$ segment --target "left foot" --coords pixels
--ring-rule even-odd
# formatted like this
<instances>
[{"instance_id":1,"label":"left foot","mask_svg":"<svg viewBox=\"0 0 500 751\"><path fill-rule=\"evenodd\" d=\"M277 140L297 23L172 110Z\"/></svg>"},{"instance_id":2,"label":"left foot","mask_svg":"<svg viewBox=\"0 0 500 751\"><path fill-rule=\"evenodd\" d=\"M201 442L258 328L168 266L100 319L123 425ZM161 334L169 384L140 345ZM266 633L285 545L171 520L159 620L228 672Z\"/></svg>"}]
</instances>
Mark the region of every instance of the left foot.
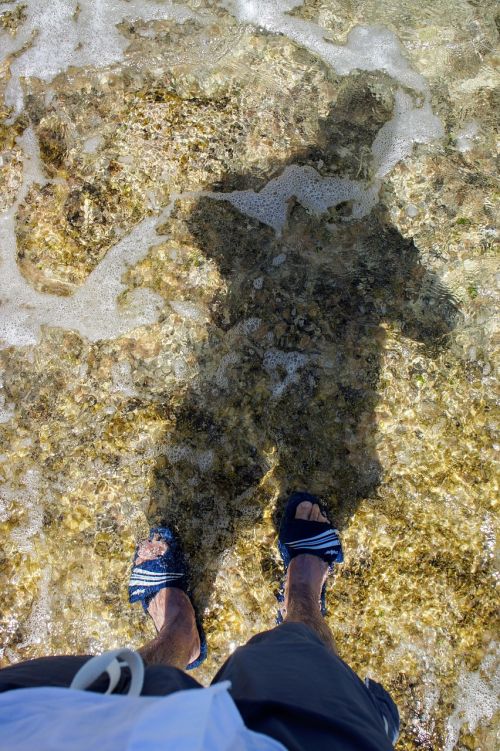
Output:
<instances>
[{"instance_id":1,"label":"left foot","mask_svg":"<svg viewBox=\"0 0 500 751\"><path fill-rule=\"evenodd\" d=\"M148 612L152 619L159 634L173 628L181 628L189 645L190 651L189 664L198 658L200 654L200 640L194 610L188 595L181 589L174 587L167 587L160 590L151 600L148 606ZM153 540L144 540L139 544L135 565L139 565L145 561L154 559L165 553L168 549L168 544L159 535L155 535Z\"/></svg>"}]
</instances>

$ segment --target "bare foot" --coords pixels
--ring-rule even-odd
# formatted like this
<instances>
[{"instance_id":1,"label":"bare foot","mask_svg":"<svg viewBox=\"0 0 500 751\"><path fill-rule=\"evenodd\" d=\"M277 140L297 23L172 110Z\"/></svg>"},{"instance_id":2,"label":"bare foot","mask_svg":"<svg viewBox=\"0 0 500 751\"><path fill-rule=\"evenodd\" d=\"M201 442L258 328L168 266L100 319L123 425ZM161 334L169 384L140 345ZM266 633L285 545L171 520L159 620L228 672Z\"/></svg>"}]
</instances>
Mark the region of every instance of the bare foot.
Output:
<instances>
[{"instance_id":1,"label":"bare foot","mask_svg":"<svg viewBox=\"0 0 500 751\"><path fill-rule=\"evenodd\" d=\"M168 587L160 590L151 600L148 607L148 612L151 617L160 636L168 637L170 631L181 631L184 638L189 656L188 664L195 660L200 654L200 640L193 607L188 596L183 590L173 587ZM148 560L156 558L168 550L168 545L158 534L151 540L145 540L139 544L136 565Z\"/></svg>"},{"instance_id":2,"label":"bare foot","mask_svg":"<svg viewBox=\"0 0 500 751\"><path fill-rule=\"evenodd\" d=\"M318 609L320 609L320 599L322 588L328 573L328 564L317 556L309 554L300 554L292 559L289 564L285 586L285 610L288 610L294 599L306 599L317 604ZM297 506L295 518L312 521L328 522L328 520L321 512L319 505L304 501Z\"/></svg>"}]
</instances>

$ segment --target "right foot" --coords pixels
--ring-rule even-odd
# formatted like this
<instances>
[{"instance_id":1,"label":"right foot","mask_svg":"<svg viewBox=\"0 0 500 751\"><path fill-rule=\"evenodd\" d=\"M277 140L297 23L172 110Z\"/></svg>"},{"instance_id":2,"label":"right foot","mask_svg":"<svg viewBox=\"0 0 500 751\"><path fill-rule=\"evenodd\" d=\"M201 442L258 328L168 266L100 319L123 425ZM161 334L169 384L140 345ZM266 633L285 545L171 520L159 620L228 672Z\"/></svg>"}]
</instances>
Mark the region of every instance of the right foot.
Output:
<instances>
[{"instance_id":1,"label":"right foot","mask_svg":"<svg viewBox=\"0 0 500 751\"><path fill-rule=\"evenodd\" d=\"M301 599L306 598L317 605L320 611L320 600L322 588L327 576L329 567L328 563L315 555L307 554L300 554L293 558L289 563L285 585L285 610L287 610L290 602L296 597ZM295 518L303 520L327 523L328 519L323 515L318 504L305 501L297 505Z\"/></svg>"}]
</instances>

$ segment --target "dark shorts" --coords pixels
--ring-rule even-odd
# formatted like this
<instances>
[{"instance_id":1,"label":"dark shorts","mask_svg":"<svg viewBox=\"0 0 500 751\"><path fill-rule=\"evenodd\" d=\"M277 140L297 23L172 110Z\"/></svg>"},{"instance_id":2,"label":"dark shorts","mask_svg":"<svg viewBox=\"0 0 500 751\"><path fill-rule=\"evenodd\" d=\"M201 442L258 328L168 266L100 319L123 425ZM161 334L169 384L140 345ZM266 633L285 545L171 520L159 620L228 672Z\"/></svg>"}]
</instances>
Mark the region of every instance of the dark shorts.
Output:
<instances>
[{"instance_id":1,"label":"dark shorts","mask_svg":"<svg viewBox=\"0 0 500 751\"><path fill-rule=\"evenodd\" d=\"M398 710L388 693L377 683L370 681L367 686L338 656L331 653L308 626L297 623L288 623L255 636L244 646L237 649L220 669L212 682L231 680L231 694L247 726L253 730L266 734L278 740L290 751L381 751L390 750L399 728ZM37 686L68 686L76 672L91 657L87 656L58 656L42 658L21 663L0 670L0 691ZM155 666L147 668L142 695L167 695L175 691L200 687L199 683L187 673L172 667ZM115 693L126 689L129 679L128 669L124 669ZM103 676L91 686L92 690L105 691L108 679Z\"/></svg>"}]
</instances>

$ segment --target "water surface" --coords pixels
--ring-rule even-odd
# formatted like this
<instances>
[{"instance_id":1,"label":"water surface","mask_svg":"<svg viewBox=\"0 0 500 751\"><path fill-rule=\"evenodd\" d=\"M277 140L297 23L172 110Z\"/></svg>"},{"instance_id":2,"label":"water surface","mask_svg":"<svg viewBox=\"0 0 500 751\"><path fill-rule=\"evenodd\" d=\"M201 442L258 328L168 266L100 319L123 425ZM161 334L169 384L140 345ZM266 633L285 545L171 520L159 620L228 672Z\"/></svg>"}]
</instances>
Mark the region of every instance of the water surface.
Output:
<instances>
[{"instance_id":1,"label":"water surface","mask_svg":"<svg viewBox=\"0 0 500 751\"><path fill-rule=\"evenodd\" d=\"M343 657L360 673L382 681L399 704L404 724L399 749L494 749L498 671L495 614L497 504L495 393L497 285L495 255L495 86L495 5L491 2L404 2L293 1L93 2L0 2L0 150L0 299L2 608L0 665L57 652L95 652L125 644L136 647L152 636L152 624L126 602L126 579L135 541L160 519L177 527L189 554L197 605L203 610L211 652L198 677L206 682L233 648L274 621L280 573L275 528L287 492L302 487L321 495L341 530L347 559L331 582L328 618Z\"/></svg>"}]
</instances>

